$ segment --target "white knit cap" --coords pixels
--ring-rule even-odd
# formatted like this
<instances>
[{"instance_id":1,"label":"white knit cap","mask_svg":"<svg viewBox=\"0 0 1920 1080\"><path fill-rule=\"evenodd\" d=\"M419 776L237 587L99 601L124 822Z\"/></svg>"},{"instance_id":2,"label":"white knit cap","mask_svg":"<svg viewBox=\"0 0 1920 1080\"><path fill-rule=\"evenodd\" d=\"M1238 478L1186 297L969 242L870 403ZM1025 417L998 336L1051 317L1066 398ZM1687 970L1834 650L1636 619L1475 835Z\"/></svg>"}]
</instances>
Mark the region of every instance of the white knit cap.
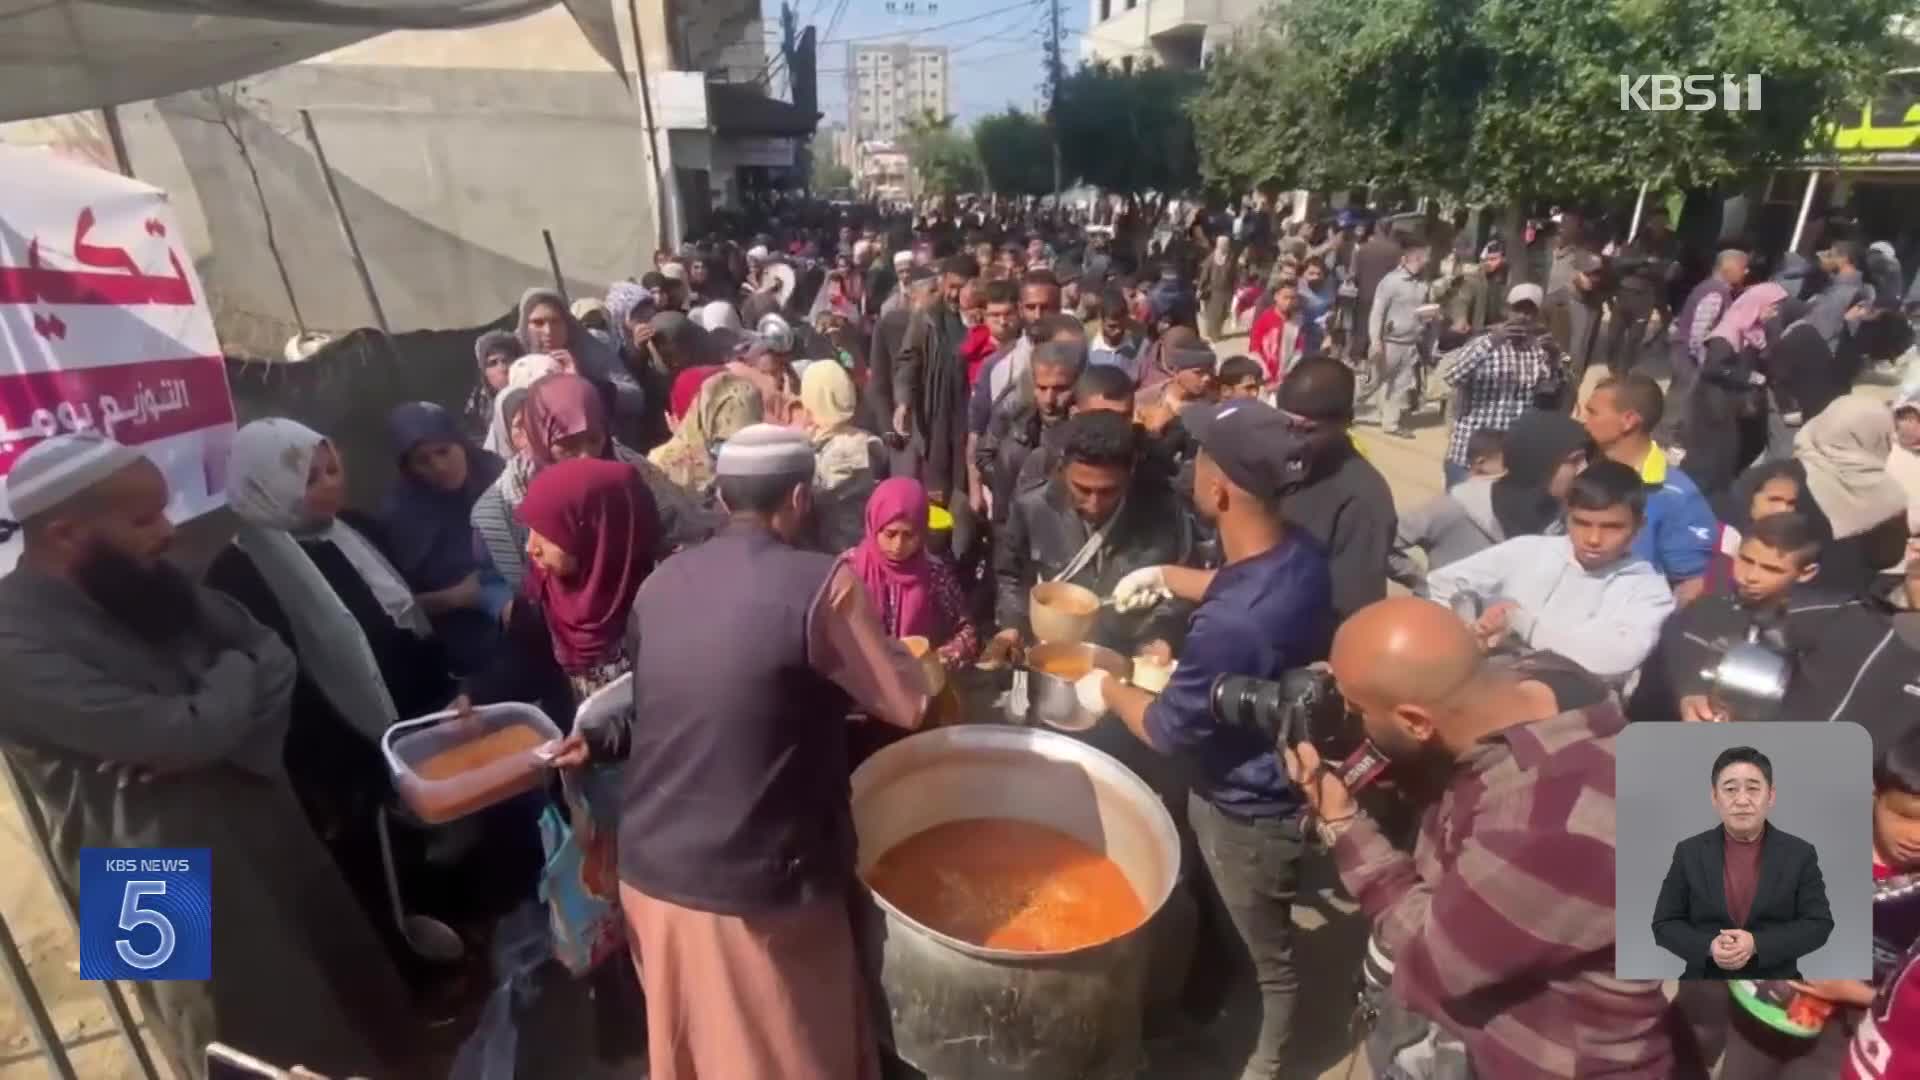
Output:
<instances>
[{"instance_id":1,"label":"white knit cap","mask_svg":"<svg viewBox=\"0 0 1920 1080\"><path fill-rule=\"evenodd\" d=\"M717 476L778 476L811 477L815 466L815 456L806 436L796 429L773 424L759 423L744 428L723 444L716 458L715 471Z\"/></svg>"},{"instance_id":2,"label":"white knit cap","mask_svg":"<svg viewBox=\"0 0 1920 1080\"><path fill-rule=\"evenodd\" d=\"M139 452L96 432L81 432L46 438L18 457L5 479L5 489L12 518L24 523L59 506L143 458Z\"/></svg>"}]
</instances>

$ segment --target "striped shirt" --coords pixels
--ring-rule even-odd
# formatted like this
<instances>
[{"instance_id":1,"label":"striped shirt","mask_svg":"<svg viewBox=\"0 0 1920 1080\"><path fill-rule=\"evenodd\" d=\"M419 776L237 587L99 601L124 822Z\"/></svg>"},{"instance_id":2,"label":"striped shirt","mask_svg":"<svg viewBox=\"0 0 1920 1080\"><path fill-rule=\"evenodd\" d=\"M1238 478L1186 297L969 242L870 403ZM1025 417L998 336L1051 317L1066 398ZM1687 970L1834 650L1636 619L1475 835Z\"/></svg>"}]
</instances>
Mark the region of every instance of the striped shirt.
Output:
<instances>
[{"instance_id":1,"label":"striped shirt","mask_svg":"<svg viewBox=\"0 0 1920 1080\"><path fill-rule=\"evenodd\" d=\"M1457 409L1445 460L1460 466L1470 465L1467 448L1472 435L1479 430L1507 431L1521 415L1532 407L1544 387L1551 385L1563 363L1557 346L1544 331L1535 331L1523 324L1507 324L1474 338L1447 361L1441 372L1442 379L1458 393Z\"/></svg>"},{"instance_id":2,"label":"striped shirt","mask_svg":"<svg viewBox=\"0 0 1920 1080\"><path fill-rule=\"evenodd\" d=\"M1667 1077L1675 1074L1675 1019L1658 983L1614 978L1615 737L1627 721L1610 700L1504 730L1481 741L1457 762L1448 788L1425 812L1413 854L1396 850L1372 821L1358 818L1333 848L1343 881L1396 961L1394 994L1463 1040L1480 1080L1557 1077Z\"/></svg>"}]
</instances>

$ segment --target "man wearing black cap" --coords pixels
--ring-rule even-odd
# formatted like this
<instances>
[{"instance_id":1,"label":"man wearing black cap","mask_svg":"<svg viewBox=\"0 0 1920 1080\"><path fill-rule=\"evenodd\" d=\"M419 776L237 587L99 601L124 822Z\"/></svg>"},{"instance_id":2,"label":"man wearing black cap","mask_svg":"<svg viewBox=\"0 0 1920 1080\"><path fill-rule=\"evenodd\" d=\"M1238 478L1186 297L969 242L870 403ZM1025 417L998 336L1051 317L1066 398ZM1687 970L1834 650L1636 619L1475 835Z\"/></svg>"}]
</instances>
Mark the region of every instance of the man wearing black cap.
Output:
<instances>
[{"instance_id":1,"label":"man wearing black cap","mask_svg":"<svg viewBox=\"0 0 1920 1080\"><path fill-rule=\"evenodd\" d=\"M1269 738L1218 723L1209 704L1213 681L1227 673L1276 680L1283 672L1325 659L1334 627L1331 578L1325 554L1311 538L1283 521L1280 504L1308 476L1308 446L1282 413L1255 400L1190 409L1184 422L1200 447L1195 469L1194 505L1218 529L1226 563L1218 572L1153 566L1132 573L1114 590L1116 608L1131 609L1171 596L1197 604L1170 683L1157 697L1098 673L1081 681L1082 703L1091 709L1115 712L1133 734L1160 753L1187 758L1196 768L1187 811L1203 857L1212 900L1233 930L1232 948L1254 969L1262 998L1262 1022L1244 1078L1278 1077L1290 1033L1297 983L1292 958L1291 909L1302 848L1301 797L1290 784Z\"/></svg>"}]
</instances>

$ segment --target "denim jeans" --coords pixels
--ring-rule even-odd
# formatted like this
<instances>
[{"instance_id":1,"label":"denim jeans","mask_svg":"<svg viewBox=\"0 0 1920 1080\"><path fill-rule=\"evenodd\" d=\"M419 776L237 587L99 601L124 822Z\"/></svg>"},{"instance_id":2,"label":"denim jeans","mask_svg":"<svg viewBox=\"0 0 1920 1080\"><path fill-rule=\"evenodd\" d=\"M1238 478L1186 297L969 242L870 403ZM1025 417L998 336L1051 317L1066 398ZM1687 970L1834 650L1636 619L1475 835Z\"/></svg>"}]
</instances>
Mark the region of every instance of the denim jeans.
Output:
<instances>
[{"instance_id":1,"label":"denim jeans","mask_svg":"<svg viewBox=\"0 0 1920 1080\"><path fill-rule=\"evenodd\" d=\"M1298 977L1294 966L1291 909L1298 887L1300 859L1305 849L1300 817L1245 819L1225 813L1198 794L1189 795L1189 817L1207 873L1207 895L1221 926L1231 926L1233 940L1226 942L1238 968L1251 968L1262 1000L1258 1039L1240 1077L1244 1080L1273 1080L1281 1076L1298 992Z\"/></svg>"}]
</instances>

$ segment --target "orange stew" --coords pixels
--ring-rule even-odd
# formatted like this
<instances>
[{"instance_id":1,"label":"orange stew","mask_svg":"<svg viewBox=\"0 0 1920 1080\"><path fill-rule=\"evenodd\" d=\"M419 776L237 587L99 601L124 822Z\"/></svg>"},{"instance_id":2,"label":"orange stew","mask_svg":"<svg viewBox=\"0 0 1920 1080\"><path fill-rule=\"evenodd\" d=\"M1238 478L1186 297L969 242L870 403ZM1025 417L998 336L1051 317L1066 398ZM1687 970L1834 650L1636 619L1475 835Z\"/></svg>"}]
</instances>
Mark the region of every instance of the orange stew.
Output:
<instances>
[{"instance_id":1,"label":"orange stew","mask_svg":"<svg viewBox=\"0 0 1920 1080\"><path fill-rule=\"evenodd\" d=\"M415 768L416 774L424 780L443 781L533 748L548 740L540 732L530 727L517 723L491 732L480 738L453 747L428 757Z\"/></svg>"},{"instance_id":2,"label":"orange stew","mask_svg":"<svg viewBox=\"0 0 1920 1080\"><path fill-rule=\"evenodd\" d=\"M976 945L1019 951L1063 951L1106 941L1131 931L1146 919L1144 906L1117 864L1063 831L1025 821L993 818L956 820L929 828L888 850L866 875L867 884L915 921L940 932Z\"/></svg>"}]
</instances>

